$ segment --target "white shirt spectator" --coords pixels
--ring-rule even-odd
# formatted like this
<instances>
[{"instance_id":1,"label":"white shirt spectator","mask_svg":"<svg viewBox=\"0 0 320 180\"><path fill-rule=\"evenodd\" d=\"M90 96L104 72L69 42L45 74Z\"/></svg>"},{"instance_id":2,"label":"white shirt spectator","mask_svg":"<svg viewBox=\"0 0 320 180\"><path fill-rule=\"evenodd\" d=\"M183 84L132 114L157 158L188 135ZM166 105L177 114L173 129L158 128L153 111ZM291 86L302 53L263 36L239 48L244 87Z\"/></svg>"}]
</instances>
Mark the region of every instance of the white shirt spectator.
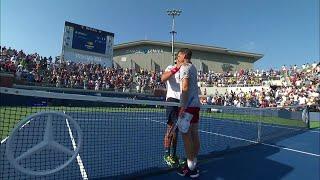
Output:
<instances>
[{"instance_id":1,"label":"white shirt spectator","mask_svg":"<svg viewBox=\"0 0 320 180\"><path fill-rule=\"evenodd\" d=\"M300 97L296 94L293 95L294 101L294 102L298 102L298 97Z\"/></svg>"},{"instance_id":2,"label":"white shirt spectator","mask_svg":"<svg viewBox=\"0 0 320 180\"><path fill-rule=\"evenodd\" d=\"M22 73L19 69L16 73L16 78L17 80L21 80L21 77Z\"/></svg>"},{"instance_id":3,"label":"white shirt spectator","mask_svg":"<svg viewBox=\"0 0 320 180\"><path fill-rule=\"evenodd\" d=\"M95 86L95 90L99 90L100 84L101 83L97 80L96 79Z\"/></svg>"},{"instance_id":4,"label":"white shirt spectator","mask_svg":"<svg viewBox=\"0 0 320 180\"><path fill-rule=\"evenodd\" d=\"M282 67L282 71L286 71L286 66L284 64Z\"/></svg>"},{"instance_id":5,"label":"white shirt spectator","mask_svg":"<svg viewBox=\"0 0 320 180\"><path fill-rule=\"evenodd\" d=\"M315 69L317 65L317 63L315 61L312 65L312 68Z\"/></svg>"},{"instance_id":6,"label":"white shirt spectator","mask_svg":"<svg viewBox=\"0 0 320 180\"><path fill-rule=\"evenodd\" d=\"M15 56L12 56L10 60L11 62L15 63Z\"/></svg>"},{"instance_id":7,"label":"white shirt spectator","mask_svg":"<svg viewBox=\"0 0 320 180\"><path fill-rule=\"evenodd\" d=\"M307 100L307 98L303 96L304 97L300 97L299 100L299 105L305 105Z\"/></svg>"}]
</instances>

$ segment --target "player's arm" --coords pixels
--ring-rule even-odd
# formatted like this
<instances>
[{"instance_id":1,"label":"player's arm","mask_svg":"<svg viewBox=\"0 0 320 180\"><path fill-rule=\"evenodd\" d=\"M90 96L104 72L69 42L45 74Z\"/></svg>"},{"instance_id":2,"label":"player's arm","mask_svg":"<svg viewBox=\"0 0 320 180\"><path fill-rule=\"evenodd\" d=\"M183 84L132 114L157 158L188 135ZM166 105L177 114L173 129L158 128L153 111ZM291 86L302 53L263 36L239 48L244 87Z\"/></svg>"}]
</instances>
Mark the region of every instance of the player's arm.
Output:
<instances>
[{"instance_id":1,"label":"player's arm","mask_svg":"<svg viewBox=\"0 0 320 180\"><path fill-rule=\"evenodd\" d=\"M163 82L167 81L170 77L179 71L180 67L176 66L175 66L169 70L164 72L161 77L161 81Z\"/></svg>"},{"instance_id":2,"label":"player's arm","mask_svg":"<svg viewBox=\"0 0 320 180\"><path fill-rule=\"evenodd\" d=\"M165 70L166 71L162 74L161 78L161 82L164 82L168 80L169 78L180 70L181 65L178 61L177 64L173 67L170 69L169 68Z\"/></svg>"},{"instance_id":3,"label":"player's arm","mask_svg":"<svg viewBox=\"0 0 320 180\"><path fill-rule=\"evenodd\" d=\"M180 107L181 107L180 109L179 116L182 114L187 107L189 91L189 78L186 77L182 79L181 84L181 96Z\"/></svg>"},{"instance_id":4,"label":"player's arm","mask_svg":"<svg viewBox=\"0 0 320 180\"><path fill-rule=\"evenodd\" d=\"M189 75L190 67L185 65L182 65L180 74L181 84L180 89L181 87L181 92L180 107L179 116L181 116L184 111L187 107L188 106L189 92Z\"/></svg>"},{"instance_id":5,"label":"player's arm","mask_svg":"<svg viewBox=\"0 0 320 180\"><path fill-rule=\"evenodd\" d=\"M166 81L173 75L171 72L172 71L166 71L162 74L161 78L161 82L165 82Z\"/></svg>"}]
</instances>

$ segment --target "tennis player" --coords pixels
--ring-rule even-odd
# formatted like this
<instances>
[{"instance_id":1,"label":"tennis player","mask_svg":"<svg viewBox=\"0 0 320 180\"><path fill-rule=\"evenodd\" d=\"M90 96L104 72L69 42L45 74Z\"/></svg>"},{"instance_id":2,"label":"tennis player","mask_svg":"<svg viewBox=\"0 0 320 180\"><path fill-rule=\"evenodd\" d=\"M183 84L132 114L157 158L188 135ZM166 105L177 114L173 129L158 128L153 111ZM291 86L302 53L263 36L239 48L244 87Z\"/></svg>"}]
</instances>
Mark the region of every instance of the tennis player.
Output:
<instances>
[{"instance_id":1,"label":"tennis player","mask_svg":"<svg viewBox=\"0 0 320 180\"><path fill-rule=\"evenodd\" d=\"M170 132L174 125L174 122L176 122L178 117L178 106L167 106L166 110L167 124L167 128L164 139L164 146L165 150L164 161L170 166L175 166L179 164L179 159L176 154L177 140L178 136L178 130L177 128L175 132L171 133ZM166 96L166 101L169 102L175 102L179 103L180 101L180 79L178 71L179 71L180 67L180 63L176 63L173 67L173 65L169 65L166 69L164 73L162 74L161 79L162 82L166 82L167 91Z\"/></svg>"},{"instance_id":2,"label":"tennis player","mask_svg":"<svg viewBox=\"0 0 320 180\"><path fill-rule=\"evenodd\" d=\"M187 129L181 130L182 135L184 143L185 153L187 157L187 162L185 165L178 169L178 174L182 176L187 176L193 178L199 177L199 171L197 168L197 156L199 152L200 148L200 141L198 132L200 104L198 87L197 82L197 71L195 67L191 62L192 50L185 48L179 50L177 58L177 62L181 65L179 73L180 77L180 86L181 92L179 112L179 118L184 119L186 116L190 120L186 120L188 124Z\"/></svg>"}]
</instances>

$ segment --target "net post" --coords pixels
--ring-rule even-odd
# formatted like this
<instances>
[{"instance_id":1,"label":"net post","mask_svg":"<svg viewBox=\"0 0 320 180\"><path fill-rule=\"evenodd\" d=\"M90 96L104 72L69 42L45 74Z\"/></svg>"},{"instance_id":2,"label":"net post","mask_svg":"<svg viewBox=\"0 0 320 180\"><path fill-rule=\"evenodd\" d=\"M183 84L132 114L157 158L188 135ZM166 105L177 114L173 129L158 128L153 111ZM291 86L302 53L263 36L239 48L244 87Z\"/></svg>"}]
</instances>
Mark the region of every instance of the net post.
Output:
<instances>
[{"instance_id":1,"label":"net post","mask_svg":"<svg viewBox=\"0 0 320 180\"><path fill-rule=\"evenodd\" d=\"M310 126L310 106L308 106L310 105L306 106L306 111L307 115L306 113L306 119L307 129L308 129L312 128Z\"/></svg>"},{"instance_id":2,"label":"net post","mask_svg":"<svg viewBox=\"0 0 320 180\"><path fill-rule=\"evenodd\" d=\"M261 108L257 109L259 110L259 113L260 115L258 119L257 135L257 142L260 143L261 141L261 132L262 118L262 109Z\"/></svg>"},{"instance_id":3,"label":"net post","mask_svg":"<svg viewBox=\"0 0 320 180\"><path fill-rule=\"evenodd\" d=\"M311 108L309 107L311 106L306 105L308 106L304 106L304 108L303 108L301 116L302 120L304 123L307 129L310 129L310 113L309 113Z\"/></svg>"}]
</instances>

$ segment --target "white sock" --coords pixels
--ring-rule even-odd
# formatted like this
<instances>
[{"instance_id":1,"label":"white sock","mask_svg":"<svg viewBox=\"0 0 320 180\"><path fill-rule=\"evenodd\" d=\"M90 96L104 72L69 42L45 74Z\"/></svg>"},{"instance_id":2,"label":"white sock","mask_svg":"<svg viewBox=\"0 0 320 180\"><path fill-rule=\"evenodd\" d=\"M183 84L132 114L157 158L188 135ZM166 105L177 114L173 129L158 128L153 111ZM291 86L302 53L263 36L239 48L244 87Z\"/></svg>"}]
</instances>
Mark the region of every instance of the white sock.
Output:
<instances>
[{"instance_id":1,"label":"white sock","mask_svg":"<svg viewBox=\"0 0 320 180\"><path fill-rule=\"evenodd\" d=\"M190 170L194 170L195 169L194 162L188 159L187 158L187 163L188 167Z\"/></svg>"},{"instance_id":2,"label":"white sock","mask_svg":"<svg viewBox=\"0 0 320 180\"><path fill-rule=\"evenodd\" d=\"M193 166L196 167L197 163L197 158L195 157L193 161Z\"/></svg>"}]
</instances>

